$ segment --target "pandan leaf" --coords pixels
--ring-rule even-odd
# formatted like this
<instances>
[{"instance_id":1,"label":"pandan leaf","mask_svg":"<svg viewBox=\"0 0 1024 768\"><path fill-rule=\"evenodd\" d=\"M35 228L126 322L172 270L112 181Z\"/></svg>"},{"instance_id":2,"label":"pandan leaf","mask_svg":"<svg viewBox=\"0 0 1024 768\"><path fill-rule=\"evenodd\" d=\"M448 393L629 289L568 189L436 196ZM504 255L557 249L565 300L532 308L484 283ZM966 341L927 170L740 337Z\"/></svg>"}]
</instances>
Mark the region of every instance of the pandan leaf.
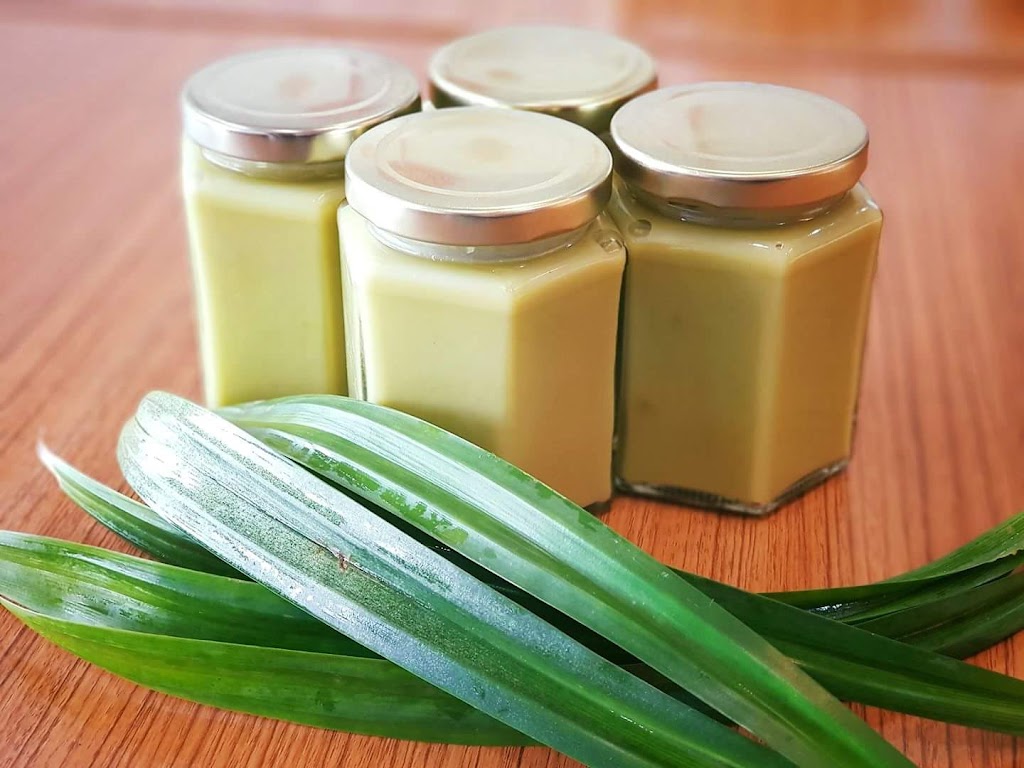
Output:
<instances>
[{"instance_id":1,"label":"pandan leaf","mask_svg":"<svg viewBox=\"0 0 1024 768\"><path fill-rule=\"evenodd\" d=\"M1 598L0 603L32 629L64 649L119 676L152 689L208 705L320 727L369 735L433 742L473 745L511 745L532 743L526 737L388 662L380 659L269 648L130 631L101 624L46 615Z\"/></svg>"},{"instance_id":2,"label":"pandan leaf","mask_svg":"<svg viewBox=\"0 0 1024 768\"><path fill-rule=\"evenodd\" d=\"M235 567L359 643L503 723L592 766L612 768L731 765L785 765L783 759L609 663L431 551L340 492L272 452L220 417L173 396L158 393L147 396L122 434L117 451L122 470L132 487L163 517Z\"/></svg>"},{"instance_id":3,"label":"pandan leaf","mask_svg":"<svg viewBox=\"0 0 1024 768\"><path fill-rule=\"evenodd\" d=\"M905 758L763 638L702 593L576 505L501 459L424 421L390 409L345 398L309 396L227 408L222 413L278 451L437 538L460 554L607 638L667 678L756 735L798 765L907 765Z\"/></svg>"}]
</instances>

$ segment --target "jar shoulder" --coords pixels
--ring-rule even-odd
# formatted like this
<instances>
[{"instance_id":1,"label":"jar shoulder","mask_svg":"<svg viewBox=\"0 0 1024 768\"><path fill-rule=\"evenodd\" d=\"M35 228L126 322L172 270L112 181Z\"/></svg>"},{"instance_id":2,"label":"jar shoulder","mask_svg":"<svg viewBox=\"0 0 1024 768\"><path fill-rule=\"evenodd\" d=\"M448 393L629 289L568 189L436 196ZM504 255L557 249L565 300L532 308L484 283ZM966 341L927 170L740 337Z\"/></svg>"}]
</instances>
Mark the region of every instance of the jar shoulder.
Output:
<instances>
[{"instance_id":1,"label":"jar shoulder","mask_svg":"<svg viewBox=\"0 0 1024 768\"><path fill-rule=\"evenodd\" d=\"M754 263L759 267L782 268L813 251L855 238L869 247L876 245L881 230L882 213L866 188L859 183L833 208L809 220L754 228L744 228L710 225L671 218L647 206L630 194L623 184L617 183L607 211L621 231L631 257L640 258L662 254L687 254L711 257L725 262L731 260Z\"/></svg>"},{"instance_id":2,"label":"jar shoulder","mask_svg":"<svg viewBox=\"0 0 1024 768\"><path fill-rule=\"evenodd\" d=\"M187 199L200 198L233 201L238 204L273 211L280 209L288 210L297 205L305 208L336 209L345 199L344 177L298 180L264 178L248 175L219 166L206 158L199 147L185 137L181 144L181 177L183 191Z\"/></svg>"},{"instance_id":3,"label":"jar shoulder","mask_svg":"<svg viewBox=\"0 0 1024 768\"><path fill-rule=\"evenodd\" d=\"M469 290L494 290L509 294L540 284L585 277L592 274L620 275L625 263L625 247L620 233L610 217L604 214L594 221L576 242L556 252L517 261L476 263L436 260L403 252L384 244L373 235L366 219L346 204L338 212L339 229L344 257L349 269L358 277L437 284L446 283Z\"/></svg>"}]
</instances>

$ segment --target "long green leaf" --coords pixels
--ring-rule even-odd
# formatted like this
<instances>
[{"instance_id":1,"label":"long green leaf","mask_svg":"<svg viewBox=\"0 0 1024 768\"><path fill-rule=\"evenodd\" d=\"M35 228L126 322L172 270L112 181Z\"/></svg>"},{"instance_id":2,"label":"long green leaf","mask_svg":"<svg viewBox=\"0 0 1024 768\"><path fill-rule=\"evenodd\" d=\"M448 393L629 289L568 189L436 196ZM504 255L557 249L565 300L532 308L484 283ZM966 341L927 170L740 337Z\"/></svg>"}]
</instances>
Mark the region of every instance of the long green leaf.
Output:
<instances>
[{"instance_id":1,"label":"long green leaf","mask_svg":"<svg viewBox=\"0 0 1024 768\"><path fill-rule=\"evenodd\" d=\"M831 618L849 623L858 623L922 606L957 595L965 595L975 588L1007 576L1021 563L1022 552L1016 552L960 570L941 571L929 576L896 581L892 580L848 587L768 593L767 597Z\"/></svg>"},{"instance_id":2,"label":"long green leaf","mask_svg":"<svg viewBox=\"0 0 1024 768\"><path fill-rule=\"evenodd\" d=\"M366 658L382 658L315 619L260 584L181 568L81 544L20 532L0 531L0 597L54 619L139 633ZM182 686L178 694L193 700L202 700L201 681L190 677L191 688ZM692 699L668 684L671 694L690 704ZM633 673L647 674L636 665L628 666Z\"/></svg>"},{"instance_id":3,"label":"long green leaf","mask_svg":"<svg viewBox=\"0 0 1024 768\"><path fill-rule=\"evenodd\" d=\"M1024 681L982 669L929 651L790 607L716 582L706 581L701 586L708 595L751 626L756 626L770 642L792 658L809 674L835 694L849 700L953 723L1024 735Z\"/></svg>"},{"instance_id":4,"label":"long green leaf","mask_svg":"<svg viewBox=\"0 0 1024 768\"><path fill-rule=\"evenodd\" d=\"M256 583L200 573L78 544L22 533L0 532L0 594L52 617L141 632L350 655L369 653ZM917 715L1017 733L1024 727L1024 683L962 664L942 663L930 655L849 627L707 580L693 582L712 598L762 632L837 695ZM197 693L183 695L196 700Z\"/></svg>"},{"instance_id":5,"label":"long green leaf","mask_svg":"<svg viewBox=\"0 0 1024 768\"><path fill-rule=\"evenodd\" d=\"M905 758L772 646L712 600L573 503L497 457L435 426L396 411L340 397L300 397L227 409L223 413L275 449L420 528L458 552L614 642L669 679L752 732L800 766L907 765Z\"/></svg>"},{"instance_id":6,"label":"long green leaf","mask_svg":"<svg viewBox=\"0 0 1024 768\"><path fill-rule=\"evenodd\" d=\"M57 479L62 489L85 511L106 527L143 551L165 562L200 571L238 576L243 576L178 529L167 523L146 506L104 485L73 467L40 444L39 457ZM838 620L857 622L927 605L937 599L967 591L971 588L1010 573L1018 564L1018 554L975 566L971 575L955 573L921 577L914 581L886 582L848 587L769 593L768 597ZM510 587L506 592L519 601L522 593ZM439 544L435 548L450 557L450 549ZM492 585L501 590L506 584L491 578ZM1011 634L1024 626L1023 622L1005 633ZM689 581L689 572L674 570ZM479 576L486 579L490 572L483 571Z\"/></svg>"},{"instance_id":7,"label":"long green leaf","mask_svg":"<svg viewBox=\"0 0 1024 768\"><path fill-rule=\"evenodd\" d=\"M189 570L83 545L35 535L0 530L0 594L17 603L55 618L100 623L109 627L156 634L233 643L360 656L373 656L365 647L336 632L263 587L247 581Z\"/></svg>"},{"instance_id":8,"label":"long green leaf","mask_svg":"<svg viewBox=\"0 0 1024 768\"><path fill-rule=\"evenodd\" d=\"M859 625L870 631L900 638L915 645L949 655L965 657L984 649L1018 631L1024 618L1024 573L1018 572L1007 578L971 590L970 601L967 605L957 596Z\"/></svg>"},{"instance_id":9,"label":"long green leaf","mask_svg":"<svg viewBox=\"0 0 1024 768\"><path fill-rule=\"evenodd\" d=\"M934 577L934 579L917 582L887 582L832 588L824 588L766 593L766 597L840 621L852 621L869 612L875 615L887 613L892 602L914 596L924 598L931 583L945 577Z\"/></svg>"},{"instance_id":10,"label":"long green leaf","mask_svg":"<svg viewBox=\"0 0 1024 768\"><path fill-rule=\"evenodd\" d=\"M239 575L236 570L159 516L148 507L108 487L79 471L48 449L43 443L38 443L37 453L41 461L54 476L63 491L92 517L126 541L160 560L196 570L226 575Z\"/></svg>"},{"instance_id":11,"label":"long green leaf","mask_svg":"<svg viewBox=\"0 0 1024 768\"><path fill-rule=\"evenodd\" d=\"M930 577L924 590L916 590L904 596L894 596L883 604L872 607L865 606L854 614L848 616L844 621L859 625L892 616L902 616L905 621L912 622L914 616L925 616L931 611L942 610L936 606L952 607L956 605L967 606L973 604L975 592L982 587L1005 580L1010 574L1024 563L1024 551L1002 556L995 560L978 564L962 570L957 570ZM917 581L900 583L923 583Z\"/></svg>"},{"instance_id":12,"label":"long green leaf","mask_svg":"<svg viewBox=\"0 0 1024 768\"><path fill-rule=\"evenodd\" d=\"M1017 633L1024 622L1024 598L1019 593L1013 599L995 606L981 613L958 619L933 630L910 638L916 644L923 648L930 648L939 653L954 657L965 658L981 652Z\"/></svg>"},{"instance_id":13,"label":"long green leaf","mask_svg":"<svg viewBox=\"0 0 1024 768\"><path fill-rule=\"evenodd\" d=\"M122 434L117 453L126 479L158 513L236 567L361 644L504 723L593 767L619 768L664 766L783 765L779 757L607 662L473 578L333 488L280 457L214 414L173 396L157 393L147 396Z\"/></svg>"},{"instance_id":14,"label":"long green leaf","mask_svg":"<svg viewBox=\"0 0 1024 768\"><path fill-rule=\"evenodd\" d=\"M315 726L363 734L423 741L476 745L530 744L527 738L385 660L259 647L138 632L47 615L1 598L0 603L31 628L64 649L119 676L155 690L213 706Z\"/></svg>"},{"instance_id":15,"label":"long green leaf","mask_svg":"<svg viewBox=\"0 0 1024 768\"><path fill-rule=\"evenodd\" d=\"M844 619L853 623L876 615L897 619L861 625L874 632L960 659L980 651L1024 629L1024 580L1015 579L1007 585L995 580L986 585L986 579L1009 573L1022 561L1019 553L973 567L970 571L927 577L915 582L890 583L808 592L772 593L768 596L791 605L814 606L813 612L835 618L834 611L820 610L817 606L828 605L834 594L850 598ZM243 576L143 505L93 480L41 446L41 456L62 485L85 511L148 553L183 567L209 572L208 561L213 560L236 576ZM491 584L601 654L611 655L617 652L616 647L578 625L572 626L563 616L535 602L530 603L521 591L493 577ZM341 637L316 622L308 622L330 644ZM922 716L942 716L926 707L917 706L906 711ZM683 570L675 572L699 588L704 580ZM833 693L848 700L854 692L841 687L831 689ZM1001 598L978 600L978 589ZM948 622L937 628L938 615L947 615ZM842 649L819 648L831 652L842 659ZM756 631L765 634L765 625L750 624ZM1003 584L990 593L988 587ZM303 649L320 650L302 644ZM154 518L160 526L150 525ZM156 527L156 537L149 533Z\"/></svg>"},{"instance_id":16,"label":"long green leaf","mask_svg":"<svg viewBox=\"0 0 1024 768\"><path fill-rule=\"evenodd\" d=\"M970 542L940 558L915 569L891 578L893 582L912 580L938 575L944 575L968 569L1024 550L1024 513L1018 513L997 526L987 531Z\"/></svg>"}]
</instances>

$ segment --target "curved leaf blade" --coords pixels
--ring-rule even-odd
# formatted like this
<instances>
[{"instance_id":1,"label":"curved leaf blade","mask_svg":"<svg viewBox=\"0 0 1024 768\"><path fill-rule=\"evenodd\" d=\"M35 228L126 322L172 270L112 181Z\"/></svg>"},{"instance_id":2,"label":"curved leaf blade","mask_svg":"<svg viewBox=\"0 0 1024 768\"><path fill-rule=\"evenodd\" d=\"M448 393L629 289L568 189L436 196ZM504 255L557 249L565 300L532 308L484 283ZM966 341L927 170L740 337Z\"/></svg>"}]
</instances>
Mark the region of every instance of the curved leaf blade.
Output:
<instances>
[{"instance_id":1,"label":"curved leaf blade","mask_svg":"<svg viewBox=\"0 0 1024 768\"><path fill-rule=\"evenodd\" d=\"M702 593L573 503L501 459L433 425L397 411L341 397L313 396L281 399L225 409L221 412L276 450L426 532L464 556L600 634L753 733L800 766L904 766L910 763L895 749L770 644Z\"/></svg>"},{"instance_id":2,"label":"curved leaf blade","mask_svg":"<svg viewBox=\"0 0 1024 768\"><path fill-rule=\"evenodd\" d=\"M464 745L524 745L533 743L526 737L384 660L243 645L131 631L43 614L0 597L0 603L32 629L65 650L120 677L152 689L210 706L325 728L375 736Z\"/></svg>"},{"instance_id":3,"label":"curved leaf blade","mask_svg":"<svg viewBox=\"0 0 1024 768\"><path fill-rule=\"evenodd\" d=\"M161 560L192 569L223 575L239 575L237 571L144 505L106 486L81 472L50 451L44 444L38 443L37 453L41 461L54 476L65 493L93 518L122 538L142 550Z\"/></svg>"},{"instance_id":4,"label":"curved leaf blade","mask_svg":"<svg viewBox=\"0 0 1024 768\"><path fill-rule=\"evenodd\" d=\"M27 534L0 532L0 593L29 608L46 613L51 617L140 632L349 655L367 655L366 651L256 583L203 574L83 545ZM763 634L838 696L926 717L1014 733L1024 730L1024 683L963 664L935 663L933 656L796 609L704 579L694 584ZM971 617L974 623L984 622L990 610L1003 610L995 594L992 606ZM630 664L630 670L650 680L648 671ZM671 684L665 689L672 695L685 695ZM1011 597L1019 606L1021 594L1010 592ZM335 643L323 637L324 631L337 638ZM654 676L659 687L667 682Z\"/></svg>"},{"instance_id":5,"label":"curved leaf blade","mask_svg":"<svg viewBox=\"0 0 1024 768\"><path fill-rule=\"evenodd\" d=\"M945 575L961 571L1011 555L1024 551L1024 512L1018 513L953 551L920 567L891 578L890 582L908 581L938 575Z\"/></svg>"},{"instance_id":6,"label":"curved leaf blade","mask_svg":"<svg viewBox=\"0 0 1024 768\"><path fill-rule=\"evenodd\" d=\"M501 721L592 766L614 768L731 765L784 765L775 755L605 661L471 577L330 486L272 452L228 422L180 398L156 392L146 397L122 434L117 453L127 480L160 514L233 565L363 645Z\"/></svg>"},{"instance_id":7,"label":"curved leaf blade","mask_svg":"<svg viewBox=\"0 0 1024 768\"><path fill-rule=\"evenodd\" d=\"M758 628L770 642L796 661L804 670L835 694L845 699L943 721L1015 734L1024 735L1024 681L969 665L951 658L785 605L706 579L701 585L707 594L750 625Z\"/></svg>"},{"instance_id":8,"label":"curved leaf blade","mask_svg":"<svg viewBox=\"0 0 1024 768\"><path fill-rule=\"evenodd\" d=\"M232 568L178 529L170 525L146 506L108 487L76 469L44 446L39 445L40 457L67 495L94 519L142 551L164 562L199 571L244 578L243 574ZM926 576L915 580L882 582L857 586L769 593L767 597L831 618L847 622L860 622L926 605L942 597L968 591L976 586L1009 574L1019 563L1018 554L976 566L974 575L965 578L957 573ZM523 599L520 591L495 578L486 569L477 569L473 574L485 580L517 601ZM1024 626L1006 621L1006 637ZM449 557L453 554L445 545L438 544L434 547ZM691 574L674 568L675 573L691 582Z\"/></svg>"},{"instance_id":9,"label":"curved leaf blade","mask_svg":"<svg viewBox=\"0 0 1024 768\"><path fill-rule=\"evenodd\" d=\"M360 656L373 656L367 649L310 617L307 613L253 582L193 571L88 546L30 534L0 531L0 594L17 603L58 619L99 623L109 627L186 638Z\"/></svg>"},{"instance_id":10,"label":"curved leaf blade","mask_svg":"<svg viewBox=\"0 0 1024 768\"><path fill-rule=\"evenodd\" d=\"M1024 621L1024 572L1018 572L1006 578L973 589L968 603L956 596L860 625L869 631L898 637L917 646L948 655L963 658L985 649L1020 630Z\"/></svg>"}]
</instances>

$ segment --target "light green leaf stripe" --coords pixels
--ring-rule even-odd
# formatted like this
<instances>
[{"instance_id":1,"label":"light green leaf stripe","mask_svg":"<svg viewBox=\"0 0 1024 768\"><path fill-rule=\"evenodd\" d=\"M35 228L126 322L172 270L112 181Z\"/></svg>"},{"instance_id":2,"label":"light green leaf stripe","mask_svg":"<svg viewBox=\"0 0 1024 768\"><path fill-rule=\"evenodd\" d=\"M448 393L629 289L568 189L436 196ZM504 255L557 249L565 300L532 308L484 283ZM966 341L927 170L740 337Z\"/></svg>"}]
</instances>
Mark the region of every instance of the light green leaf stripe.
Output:
<instances>
[{"instance_id":1,"label":"light green leaf stripe","mask_svg":"<svg viewBox=\"0 0 1024 768\"><path fill-rule=\"evenodd\" d=\"M1018 513L965 545L930 563L892 578L888 581L896 582L919 579L938 574L947 574L968 569L1024 550L1024 513Z\"/></svg>"},{"instance_id":2,"label":"light green leaf stripe","mask_svg":"<svg viewBox=\"0 0 1024 768\"><path fill-rule=\"evenodd\" d=\"M661 674L749 730L800 766L908 766L903 756L775 648L715 602L576 505L499 458L428 423L393 410L338 396L287 398L226 409L222 413L278 451L427 532L459 553L609 639Z\"/></svg>"},{"instance_id":3,"label":"light green leaf stripe","mask_svg":"<svg viewBox=\"0 0 1024 768\"><path fill-rule=\"evenodd\" d=\"M78 470L40 444L39 455L67 495L96 520L125 540L159 560L195 570L239 577L244 576L144 505L106 486ZM967 571L940 572L914 580L892 581L848 587L769 593L767 597L845 622L859 622L927 605L938 599L947 599L1010 573L1019 564L1020 552L989 562L982 562ZM522 592L492 578L492 584L518 600ZM1024 620L1019 624L1006 623L1006 637L1024 626ZM434 548L448 555L450 549L439 543ZM673 571L689 581L692 575L684 571ZM482 577L486 579L490 572L483 571ZM966 636L965 641L972 645L972 639ZM961 631L969 632L966 625Z\"/></svg>"},{"instance_id":4,"label":"light green leaf stripe","mask_svg":"<svg viewBox=\"0 0 1024 768\"><path fill-rule=\"evenodd\" d=\"M68 651L119 676L152 689L208 705L320 727L362 734L421 741L473 745L512 745L532 743L526 737L384 660L250 646L138 632L48 616L1 598L0 603L33 630Z\"/></svg>"},{"instance_id":5,"label":"light green leaf stripe","mask_svg":"<svg viewBox=\"0 0 1024 768\"><path fill-rule=\"evenodd\" d=\"M371 654L256 583L196 572L92 547L29 534L0 531L0 595L53 618L145 633L355 656ZM1024 731L1024 682L952 661L708 580L694 582L720 604L756 628L838 696L930 718L1016 733ZM647 677L646 671L629 664L628 669ZM200 701L201 689L192 694L179 694Z\"/></svg>"},{"instance_id":6,"label":"light green leaf stripe","mask_svg":"<svg viewBox=\"0 0 1024 768\"><path fill-rule=\"evenodd\" d=\"M899 644L883 643L863 632L835 630L830 623L813 614L805 618L786 606L680 571L680 575L724 606L778 647L787 643L787 654L837 696L921 716L1017 734L1024 723L1024 692L1018 682L1009 693L1000 690L1004 677L963 665L936 666L928 654L916 654ZM276 619L268 612L254 611L250 622L239 609L254 599L232 580L203 579L201 574L158 566L97 549L90 557L94 564L105 556L106 579L78 574L80 591L94 582L115 589L123 588L119 575L126 572L125 595L116 602L135 597L132 587L142 569L148 596L159 599L159 608L149 607L155 615L179 605L178 616L231 617L228 629L192 620L185 635L309 650L333 650L343 638L305 614L272 597L287 608L288 619ZM904 639L920 647L955 656L976 652L1018 631L1024 624L1024 578L1001 579L961 593L965 583L984 582L966 572L927 578L925 593L914 593L919 604L869 624L873 632ZM90 514L113 494L124 509L114 517L124 521L136 506L155 514L76 471L78 487L85 490L78 499ZM628 654L577 626L549 608L544 618L614 660L629 661ZM62 563L77 563L76 551L67 544L47 554ZM226 610L206 610L191 604L193 594L223 606ZM999 572L1011 571L1021 554L1001 558ZM70 468L57 459L50 464L58 474ZM179 532L185 549L200 546ZM154 595L153 583L159 583L167 592ZM304 627L294 628L293 614L298 614ZM248 583L246 587L268 595L262 588ZM25 581L34 586L38 580L25 576ZM145 536L135 538L145 549ZM110 516L101 509L98 519Z\"/></svg>"},{"instance_id":7,"label":"light green leaf stripe","mask_svg":"<svg viewBox=\"0 0 1024 768\"><path fill-rule=\"evenodd\" d=\"M44 444L38 443L37 453L41 461L54 476L65 493L99 522L125 540L160 560L196 570L227 575L238 575L237 571L175 527L169 524L147 506L109 488L81 472L50 451Z\"/></svg>"},{"instance_id":8,"label":"light green leaf stripe","mask_svg":"<svg viewBox=\"0 0 1024 768\"><path fill-rule=\"evenodd\" d=\"M786 764L775 755L607 662L473 578L327 484L270 451L216 415L173 396L157 393L147 396L122 434L117 453L127 481L159 514L236 567L366 647L508 725L595 768Z\"/></svg>"}]
</instances>

